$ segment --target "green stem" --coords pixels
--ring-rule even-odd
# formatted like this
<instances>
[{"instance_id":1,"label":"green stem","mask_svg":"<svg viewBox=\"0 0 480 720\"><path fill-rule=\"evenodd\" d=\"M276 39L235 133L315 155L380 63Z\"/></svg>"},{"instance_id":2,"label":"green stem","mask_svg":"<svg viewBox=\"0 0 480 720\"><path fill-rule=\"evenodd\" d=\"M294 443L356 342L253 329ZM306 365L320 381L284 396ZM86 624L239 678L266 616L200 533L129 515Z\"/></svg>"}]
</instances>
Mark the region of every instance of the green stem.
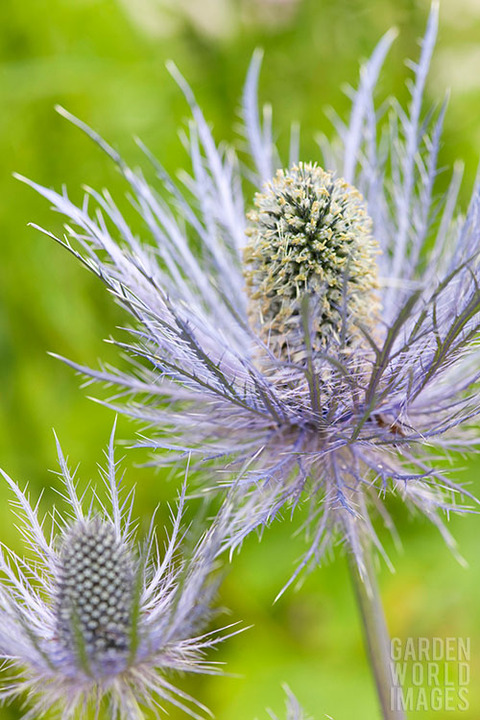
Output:
<instances>
[{"instance_id":1,"label":"green stem","mask_svg":"<svg viewBox=\"0 0 480 720\"><path fill-rule=\"evenodd\" d=\"M365 577L361 575L355 558L349 552L349 567L362 619L364 636L369 658L375 681L383 720L406 720L406 716L402 708L402 691L395 674L394 664L391 657L391 645L377 583L375 571L372 564L370 547L364 542L363 557Z\"/></svg>"}]
</instances>

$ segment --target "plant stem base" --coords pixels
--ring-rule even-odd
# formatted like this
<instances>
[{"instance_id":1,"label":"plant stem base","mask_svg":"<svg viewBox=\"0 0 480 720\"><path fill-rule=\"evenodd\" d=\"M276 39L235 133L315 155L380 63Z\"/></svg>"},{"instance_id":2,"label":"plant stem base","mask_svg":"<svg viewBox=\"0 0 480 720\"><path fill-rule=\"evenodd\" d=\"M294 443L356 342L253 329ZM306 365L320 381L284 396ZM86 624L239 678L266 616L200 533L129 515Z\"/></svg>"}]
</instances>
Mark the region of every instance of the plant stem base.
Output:
<instances>
[{"instance_id":1,"label":"plant stem base","mask_svg":"<svg viewBox=\"0 0 480 720\"><path fill-rule=\"evenodd\" d=\"M379 592L375 571L372 564L370 547L364 546L363 558L364 562L365 578L361 575L355 558L349 554L349 567L362 619L365 642L367 647L369 659L373 672L382 713L383 720L406 720L406 714L397 706L402 705L401 689L396 678L394 664L391 657L391 645Z\"/></svg>"}]
</instances>

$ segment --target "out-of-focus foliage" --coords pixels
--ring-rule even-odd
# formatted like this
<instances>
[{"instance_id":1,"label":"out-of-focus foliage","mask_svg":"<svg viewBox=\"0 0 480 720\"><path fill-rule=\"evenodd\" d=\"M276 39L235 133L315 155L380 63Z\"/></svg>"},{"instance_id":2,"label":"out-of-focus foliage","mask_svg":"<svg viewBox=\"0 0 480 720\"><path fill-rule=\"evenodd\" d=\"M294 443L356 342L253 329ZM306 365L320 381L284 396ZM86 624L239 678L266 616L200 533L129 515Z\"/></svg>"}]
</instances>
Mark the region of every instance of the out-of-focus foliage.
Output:
<instances>
[{"instance_id":1,"label":"out-of-focus foliage","mask_svg":"<svg viewBox=\"0 0 480 720\"><path fill-rule=\"evenodd\" d=\"M138 134L170 172L183 165L186 158L176 132L187 112L183 98L163 65L172 57L193 86L217 138L233 139L241 88L251 54L258 45L266 50L260 96L272 103L280 147L286 147L290 123L297 119L302 125L302 160L316 160L315 132L330 130L324 107L331 106L341 115L349 108L343 87L357 81L359 61L369 55L382 33L394 24L401 31L384 69L381 92L405 98L403 57L417 57L417 38L423 34L429 4L416 0L115 0L2 0L0 7L0 117L2 261L0 265L0 463L10 474L29 482L35 493L50 482L46 467L55 468L53 425L74 458L82 458L82 477L92 476L113 420L109 411L91 403L71 371L46 354L52 350L86 364L95 364L96 356L117 356L101 342L126 320L100 284L63 251L26 225L30 221L58 230L60 223L43 200L11 178L15 170L49 186L67 184L77 198L82 184L121 190L120 180L97 148L52 110L58 102L97 129L133 163L141 157L131 138ZM280 716L283 702L280 684L286 680L310 715L375 719L378 711L346 569L339 559L308 577L299 592L290 592L274 607L271 603L301 553L301 543L292 538L288 518L268 532L260 545L252 537L232 565L222 590L221 603L254 628L225 645L217 656L237 678L184 680L188 691L199 696L222 720L245 720L260 716L268 705ZM405 540L401 556L389 543L397 575L381 570L382 590L392 634L399 636L470 636L472 645L470 710L448 716L474 720L480 714L480 654L478 518L457 518L450 524L471 569L465 570L452 558L433 528L419 520L407 521L400 509L392 508ZM446 87L452 88L442 152L445 166L460 158L466 161L467 183L472 182L480 153L478 47L480 12L477 0L443 0L439 41L428 89L432 101L441 102ZM136 470L138 512L149 516L157 501L174 497L176 485L147 467ZM0 486L2 541L17 543L5 488ZM116 436L133 439L135 428L122 419ZM21 717L19 706L1 710L5 720ZM478 464L468 462L469 479L478 484ZM133 450L126 462L142 462L146 458ZM417 713L418 719L439 717L433 710ZM46 491L45 506L54 501L54 493ZM454 458L452 472L465 462Z\"/></svg>"}]
</instances>

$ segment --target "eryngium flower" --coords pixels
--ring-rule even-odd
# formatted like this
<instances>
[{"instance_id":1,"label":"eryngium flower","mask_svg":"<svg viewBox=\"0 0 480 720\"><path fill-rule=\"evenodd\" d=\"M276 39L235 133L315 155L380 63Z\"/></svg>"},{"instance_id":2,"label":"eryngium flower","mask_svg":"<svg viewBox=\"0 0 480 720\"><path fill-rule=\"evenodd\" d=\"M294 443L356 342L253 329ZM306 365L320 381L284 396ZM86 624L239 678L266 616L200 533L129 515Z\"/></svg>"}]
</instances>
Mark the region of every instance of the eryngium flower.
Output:
<instances>
[{"instance_id":1,"label":"eryngium flower","mask_svg":"<svg viewBox=\"0 0 480 720\"><path fill-rule=\"evenodd\" d=\"M347 541L364 571L362 545L367 534L377 543L369 514L375 506L388 521L382 498L392 492L429 517L450 541L439 511L457 510L464 490L441 471L444 450L467 450L475 443L466 426L478 414L478 380L480 191L476 189L465 217L456 212L460 175L456 166L446 194L439 194L437 161L445 106L425 112L422 99L437 28L437 8L433 7L414 74L408 109L393 99L377 113L374 92L380 69L394 35L387 32L362 70L348 123L336 122L337 136L322 143L318 163L299 164L297 136L293 137L288 168L281 170L267 112L261 121L256 99L260 57L255 55L247 77L243 101L244 128L254 168L246 176L256 184L256 201L244 196L246 160L241 165L232 149L217 148L209 128L185 80L172 69L194 112L188 138L192 175L183 175L183 186L175 183L144 147L158 177L155 189L89 128L70 117L100 145L122 172L145 229L139 241L109 194L88 190L84 203L78 208L67 195L30 183L70 220L62 243L98 275L135 319L131 342L119 342L136 360L131 373L104 368L97 371L71 364L92 379L112 384L122 393L111 403L150 428L143 445L170 450L173 456L189 452L221 464L224 484L229 482L224 468L228 458L242 477L236 479L239 509L229 528L233 545L303 499L310 501L311 543L302 564L316 563L336 530Z\"/></svg>"},{"instance_id":2,"label":"eryngium flower","mask_svg":"<svg viewBox=\"0 0 480 720\"><path fill-rule=\"evenodd\" d=\"M203 706L170 682L171 672L215 673L215 666L205 660L205 651L223 639L218 633L199 633L211 614L209 606L215 583L211 582L212 567L222 538L219 524L214 524L197 544L190 559L179 557L184 492L180 498L171 533L160 556L152 525L146 540L140 546L134 542L135 528L132 518L133 492L122 498L116 476L112 435L107 456L108 465L104 474L111 510L100 503L98 512L90 504L84 507L59 445L58 451L68 513L64 519L55 512L51 537L47 537L38 514L38 504L31 505L26 494L2 471L15 495L16 503L25 522L21 529L31 551L37 558L35 562L23 559L8 549L0 558L0 655L17 674L5 678L0 698L23 696L31 708L23 717L36 719L53 709L63 718L71 718L92 708L98 714L106 701L109 717L125 720L141 720L141 705L159 709L166 700L195 718L204 717L207 711Z\"/></svg>"}]
</instances>

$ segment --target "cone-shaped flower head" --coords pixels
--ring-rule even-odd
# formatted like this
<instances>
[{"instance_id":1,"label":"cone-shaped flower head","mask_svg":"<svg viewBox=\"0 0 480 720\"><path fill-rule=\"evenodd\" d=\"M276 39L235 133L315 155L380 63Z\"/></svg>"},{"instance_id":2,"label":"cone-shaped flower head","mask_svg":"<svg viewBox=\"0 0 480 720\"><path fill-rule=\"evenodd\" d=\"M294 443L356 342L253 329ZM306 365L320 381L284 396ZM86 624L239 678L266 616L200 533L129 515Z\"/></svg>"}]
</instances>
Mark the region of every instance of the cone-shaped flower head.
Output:
<instances>
[{"instance_id":1,"label":"cone-shaped flower head","mask_svg":"<svg viewBox=\"0 0 480 720\"><path fill-rule=\"evenodd\" d=\"M216 584L211 581L213 566L225 532L217 521L201 539L189 559L180 557L181 519L184 502L183 491L162 558L152 530L140 547L134 541L135 529L132 524L132 492L122 499L116 479L112 434L105 477L111 508L95 511L91 503L84 510L60 447L58 451L70 516L64 519L55 513L53 538L47 539L36 506L31 506L26 496L3 471L26 522L23 532L39 561L36 566L8 551L0 559L0 655L18 674L6 679L0 694L3 699L22 695L31 709L24 717L36 720L54 708L62 718L71 718L90 707L98 713L104 697L108 704L108 717L117 720L141 720L141 705L158 708L166 702L173 704L194 718L205 717L206 709L170 682L171 671L192 672L216 672L204 659L205 651L223 638L217 633L198 634L211 615L210 602Z\"/></svg>"},{"instance_id":2,"label":"cone-shaped flower head","mask_svg":"<svg viewBox=\"0 0 480 720\"><path fill-rule=\"evenodd\" d=\"M247 178L254 181L257 197L243 196L245 159L240 162L232 149L218 148L191 91L176 70L175 75L193 110L189 139L192 171L182 188L147 151L161 185L154 190L141 172L131 170L115 151L82 123L68 116L97 141L122 172L146 230L140 243L112 196L91 191L79 207L65 194L30 183L69 219L63 244L102 279L135 320L133 339L119 343L136 357L131 372L73 366L90 377L119 387L124 400L110 403L151 428L143 444L171 452L155 454L164 463L188 451L222 465L221 481L227 483L225 468L246 468L241 478L231 477L237 488L238 510L229 525L232 545L304 499L310 503L311 543L302 565L316 562L336 533L346 540L362 567L362 547L366 537L378 543L369 515L374 507L391 524L382 500L390 492L429 517L447 538L440 511L460 510L468 493L442 470L436 459L446 451L473 448L468 422L478 414L478 339L480 331L480 190L474 192L467 214L455 212L460 179L456 168L445 196L436 184L444 108L424 110L422 97L436 35L437 8L434 4L411 85L411 99L406 110L393 98L388 113L376 111L375 84L394 35L387 33L362 71L349 122L339 122L332 142L322 141L317 164L300 163L295 137L287 161L279 160L268 113L261 120L256 97L261 58L256 54L249 71L243 99L244 131L252 156Z\"/></svg>"},{"instance_id":3,"label":"cone-shaped flower head","mask_svg":"<svg viewBox=\"0 0 480 720\"><path fill-rule=\"evenodd\" d=\"M109 653L117 657L129 653L132 633L132 619L135 604L136 560L129 545L121 538L117 536L112 525L95 516L92 520L78 522L68 529L60 539L58 556L59 562L56 603L57 637L66 648L76 647L79 659L85 662L86 669L99 662L104 662Z\"/></svg>"},{"instance_id":4,"label":"cone-shaped flower head","mask_svg":"<svg viewBox=\"0 0 480 720\"><path fill-rule=\"evenodd\" d=\"M313 164L300 163L287 171L278 170L273 180L266 183L263 191L255 196L255 209L248 214L250 225L247 230L249 241L245 249L245 272L249 297L249 317L254 328L276 357L300 361L305 352L305 331L302 307L307 299L315 308L312 318L311 338L313 354L321 352L333 344L349 347L361 336L357 325L364 324L371 328L378 319L377 307L378 271L376 260L378 245L372 236L372 222L366 211L364 199L356 189L341 179Z\"/></svg>"}]
</instances>

